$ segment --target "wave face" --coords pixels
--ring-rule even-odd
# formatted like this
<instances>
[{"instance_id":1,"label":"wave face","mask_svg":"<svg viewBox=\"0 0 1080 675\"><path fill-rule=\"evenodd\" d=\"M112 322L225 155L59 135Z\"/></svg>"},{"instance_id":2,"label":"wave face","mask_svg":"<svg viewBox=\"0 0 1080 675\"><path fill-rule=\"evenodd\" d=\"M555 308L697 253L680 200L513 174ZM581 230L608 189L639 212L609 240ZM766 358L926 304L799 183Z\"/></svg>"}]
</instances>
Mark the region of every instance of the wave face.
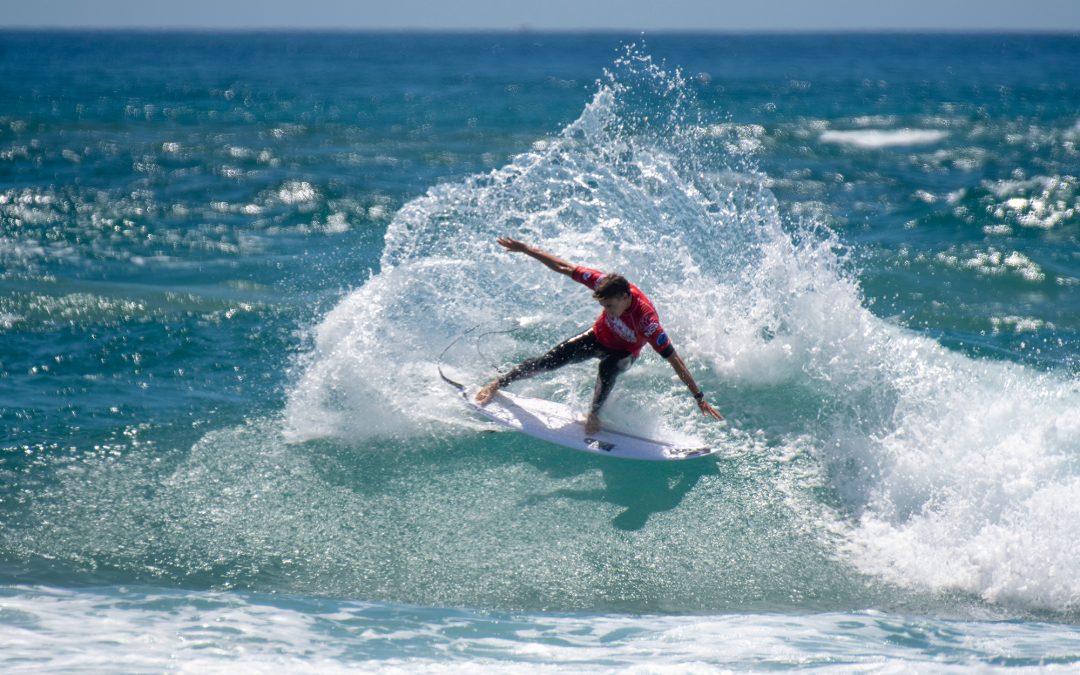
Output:
<instances>
[{"instance_id":1,"label":"wave face","mask_svg":"<svg viewBox=\"0 0 1080 675\"><path fill-rule=\"evenodd\" d=\"M557 607L608 606L606 598L632 596L631 608L690 610L744 603L785 604L784 596L862 602L888 597L904 603L959 592L978 602L1071 612L1080 598L1078 472L1080 410L1075 381L1019 366L964 357L870 312L833 236L813 222L785 221L752 158L754 129L706 120L685 81L631 48L607 75L577 121L496 171L436 186L398 211L387 231L380 272L343 299L312 331L313 349L302 360L284 413L287 440L344 442L358 453L468 453L458 484L416 490L430 519L417 527L431 535L431 522L479 518L474 507L512 509L454 543L427 549L441 569L498 568L507 594L463 594L440 601ZM472 383L589 325L597 309L583 290L525 257L504 253L493 241L503 235L518 237L580 264L622 272L652 296L674 343L732 423L722 428L696 416L683 387L659 358L647 356L620 385L606 413L614 424L699 436L726 449L719 466L676 469L592 464L513 436L488 437L439 380L436 368L443 347L477 326L482 337L464 341L444 357L456 374ZM631 528L612 528L589 510L656 487L668 480L671 507L657 503ZM591 388L591 371L582 366L514 385L525 393L584 402ZM708 583L671 577L677 569L704 570ZM584 486L559 474L579 470ZM600 555L618 561L612 569L597 563ZM599 471L607 485L584 479Z\"/></svg>"}]
</instances>

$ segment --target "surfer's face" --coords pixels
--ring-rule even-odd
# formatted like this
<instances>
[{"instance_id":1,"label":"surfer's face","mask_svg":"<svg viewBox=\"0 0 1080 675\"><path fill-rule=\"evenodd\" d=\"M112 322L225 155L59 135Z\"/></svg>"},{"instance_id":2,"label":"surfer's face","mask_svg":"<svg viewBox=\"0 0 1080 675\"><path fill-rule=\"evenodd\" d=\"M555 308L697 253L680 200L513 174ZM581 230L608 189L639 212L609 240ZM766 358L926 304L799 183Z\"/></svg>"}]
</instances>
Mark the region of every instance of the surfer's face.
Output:
<instances>
[{"instance_id":1,"label":"surfer's face","mask_svg":"<svg viewBox=\"0 0 1080 675\"><path fill-rule=\"evenodd\" d=\"M613 317L618 317L630 307L632 299L629 293L610 298L602 298L597 301L603 308L606 314Z\"/></svg>"}]
</instances>

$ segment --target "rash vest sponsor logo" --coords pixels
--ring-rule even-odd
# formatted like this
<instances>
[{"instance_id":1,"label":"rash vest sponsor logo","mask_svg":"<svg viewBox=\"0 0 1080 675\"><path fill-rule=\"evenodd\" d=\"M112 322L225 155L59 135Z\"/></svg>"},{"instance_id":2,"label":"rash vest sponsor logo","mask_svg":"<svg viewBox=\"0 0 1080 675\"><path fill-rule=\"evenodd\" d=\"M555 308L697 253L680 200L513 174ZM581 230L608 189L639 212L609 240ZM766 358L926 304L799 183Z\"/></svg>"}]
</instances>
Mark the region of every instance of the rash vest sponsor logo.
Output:
<instances>
[{"instance_id":1,"label":"rash vest sponsor logo","mask_svg":"<svg viewBox=\"0 0 1080 675\"><path fill-rule=\"evenodd\" d=\"M633 330L617 317L606 316L606 324L623 339L627 342L632 343L636 342L637 336Z\"/></svg>"}]
</instances>

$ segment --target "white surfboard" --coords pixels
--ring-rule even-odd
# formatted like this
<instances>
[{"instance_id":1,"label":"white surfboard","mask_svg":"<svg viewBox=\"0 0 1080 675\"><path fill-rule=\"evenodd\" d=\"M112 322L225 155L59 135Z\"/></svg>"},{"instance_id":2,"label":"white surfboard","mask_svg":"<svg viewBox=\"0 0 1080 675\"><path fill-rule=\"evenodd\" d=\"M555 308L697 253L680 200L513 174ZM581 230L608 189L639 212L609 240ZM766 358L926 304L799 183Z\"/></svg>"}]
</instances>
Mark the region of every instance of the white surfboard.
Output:
<instances>
[{"instance_id":1,"label":"white surfboard","mask_svg":"<svg viewBox=\"0 0 1080 675\"><path fill-rule=\"evenodd\" d=\"M522 396L500 390L485 406L478 405L463 387L459 393L469 406L494 422L513 430L579 451L629 459L660 461L683 460L712 454L715 450L704 445L668 442L604 429L593 434L586 434L583 421L568 405L552 401Z\"/></svg>"}]
</instances>

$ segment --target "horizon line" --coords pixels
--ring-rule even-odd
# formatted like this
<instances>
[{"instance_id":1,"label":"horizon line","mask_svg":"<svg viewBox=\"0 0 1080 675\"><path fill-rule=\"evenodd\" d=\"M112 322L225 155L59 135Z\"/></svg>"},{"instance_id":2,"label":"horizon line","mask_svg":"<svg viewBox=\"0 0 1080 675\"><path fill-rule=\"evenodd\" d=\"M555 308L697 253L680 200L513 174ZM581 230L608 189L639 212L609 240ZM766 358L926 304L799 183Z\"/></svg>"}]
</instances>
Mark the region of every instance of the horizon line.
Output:
<instances>
[{"instance_id":1,"label":"horizon line","mask_svg":"<svg viewBox=\"0 0 1080 675\"><path fill-rule=\"evenodd\" d=\"M980 28L976 27L956 28L903 27L785 28L683 28L675 27L653 28L586 27L576 28L539 28L530 26L510 27L452 27L442 28L409 26L395 27L289 26L229 26L173 25L163 26L141 25L16 25L10 26L0 25L0 31L39 32L53 31L86 32L194 32L217 33L356 33L499 34L525 35L592 34L650 34L723 35L786 35L790 34L823 35L893 34L901 35L1035 35L1080 36L1080 28Z\"/></svg>"}]
</instances>

